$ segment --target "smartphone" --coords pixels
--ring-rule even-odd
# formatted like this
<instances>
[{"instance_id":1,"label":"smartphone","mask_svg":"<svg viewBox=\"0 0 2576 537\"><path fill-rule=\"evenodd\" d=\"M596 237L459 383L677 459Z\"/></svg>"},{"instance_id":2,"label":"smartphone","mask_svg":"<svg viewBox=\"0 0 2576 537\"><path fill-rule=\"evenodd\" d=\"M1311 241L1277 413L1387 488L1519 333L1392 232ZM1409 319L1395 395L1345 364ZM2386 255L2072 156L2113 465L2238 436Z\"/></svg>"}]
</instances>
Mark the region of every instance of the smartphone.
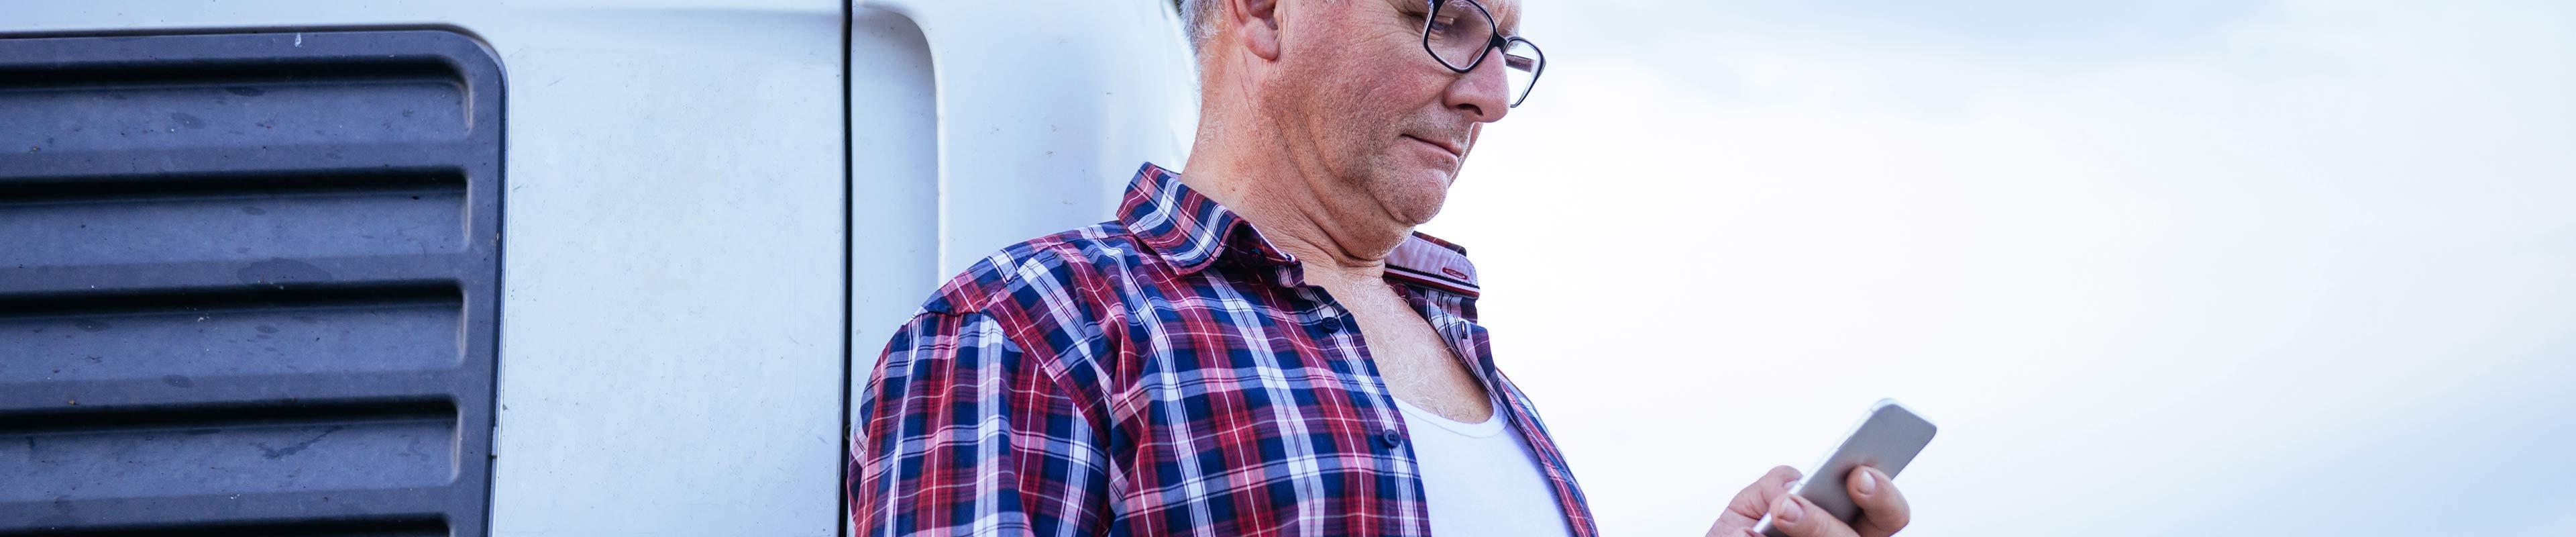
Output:
<instances>
[{"instance_id":1,"label":"smartphone","mask_svg":"<svg viewBox=\"0 0 2576 537\"><path fill-rule=\"evenodd\" d=\"M1937 431L1936 426L1892 399L1878 400L1839 446L1806 473L1802 481L1793 487L1793 493L1808 500L1840 520L1849 523L1857 518L1859 510L1847 493L1849 474L1862 466L1877 468L1892 479L1927 445ZM1772 526L1772 519L1767 514L1755 527L1756 531L1768 537L1788 537Z\"/></svg>"}]
</instances>

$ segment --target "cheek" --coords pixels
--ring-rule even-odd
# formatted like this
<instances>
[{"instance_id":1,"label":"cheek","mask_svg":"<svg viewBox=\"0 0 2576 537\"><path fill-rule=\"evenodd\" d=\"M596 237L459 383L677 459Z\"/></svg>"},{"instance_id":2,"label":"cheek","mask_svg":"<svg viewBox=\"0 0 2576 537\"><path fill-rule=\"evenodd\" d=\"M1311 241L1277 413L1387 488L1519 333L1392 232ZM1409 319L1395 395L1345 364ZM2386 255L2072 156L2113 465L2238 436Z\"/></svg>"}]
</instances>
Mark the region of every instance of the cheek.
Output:
<instances>
[{"instance_id":1,"label":"cheek","mask_svg":"<svg viewBox=\"0 0 2576 537\"><path fill-rule=\"evenodd\" d=\"M1322 139L1336 153L1349 157L1362 157L1387 152L1404 122L1413 112L1385 90L1381 80L1370 77L1345 75L1316 89L1317 100L1313 118L1317 128L1324 130Z\"/></svg>"},{"instance_id":2,"label":"cheek","mask_svg":"<svg viewBox=\"0 0 2576 537\"><path fill-rule=\"evenodd\" d=\"M1409 126L1418 126L1426 114L1435 113L1438 106L1438 87L1416 74L1400 72L1399 67L1356 79L1343 87L1345 91L1329 111L1337 116L1346 132L1359 136L1366 136L1374 146L1388 146Z\"/></svg>"},{"instance_id":3,"label":"cheek","mask_svg":"<svg viewBox=\"0 0 2576 537\"><path fill-rule=\"evenodd\" d=\"M1343 166L1373 166L1389 158L1389 154L1411 149L1397 136L1427 114L1436 113L1450 74L1417 49L1379 43L1377 39L1356 39L1337 47L1316 47L1277 82L1285 95L1295 95L1301 117L1290 120L1316 132L1308 133L1326 154L1337 155Z\"/></svg>"},{"instance_id":4,"label":"cheek","mask_svg":"<svg viewBox=\"0 0 2576 537\"><path fill-rule=\"evenodd\" d=\"M1421 65L1431 62L1426 56L1420 62L1414 62L1411 56L1398 55L1392 58L1381 58L1368 71L1360 87L1372 107L1399 110L1410 113L1425 107L1437 107L1446 88L1454 78L1449 71L1437 65Z\"/></svg>"}]
</instances>

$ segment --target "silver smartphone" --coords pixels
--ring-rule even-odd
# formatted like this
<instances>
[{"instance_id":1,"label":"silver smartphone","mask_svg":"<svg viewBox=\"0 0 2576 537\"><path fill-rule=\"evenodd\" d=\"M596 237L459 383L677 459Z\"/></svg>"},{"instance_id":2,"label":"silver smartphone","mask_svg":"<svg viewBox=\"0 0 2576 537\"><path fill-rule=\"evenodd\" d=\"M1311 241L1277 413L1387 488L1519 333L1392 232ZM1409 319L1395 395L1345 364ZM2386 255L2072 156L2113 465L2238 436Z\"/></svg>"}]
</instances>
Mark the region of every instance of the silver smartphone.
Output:
<instances>
[{"instance_id":1,"label":"silver smartphone","mask_svg":"<svg viewBox=\"0 0 2576 537\"><path fill-rule=\"evenodd\" d=\"M1937 431L1937 427L1892 399L1878 400L1838 447L1807 472L1803 480L1793 488L1794 492L1847 524L1857 518L1859 511L1846 491L1849 474L1862 466L1876 467L1892 479L1927 445ZM1768 537L1788 537L1772 526L1771 518L1766 515L1754 529Z\"/></svg>"}]
</instances>

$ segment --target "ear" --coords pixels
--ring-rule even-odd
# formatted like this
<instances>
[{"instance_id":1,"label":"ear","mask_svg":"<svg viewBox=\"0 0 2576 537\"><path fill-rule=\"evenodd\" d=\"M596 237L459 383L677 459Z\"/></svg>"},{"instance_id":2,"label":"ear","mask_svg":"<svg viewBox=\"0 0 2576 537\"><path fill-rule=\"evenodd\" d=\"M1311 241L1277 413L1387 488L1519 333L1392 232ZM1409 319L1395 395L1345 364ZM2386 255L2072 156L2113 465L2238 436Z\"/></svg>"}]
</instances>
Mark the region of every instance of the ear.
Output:
<instances>
[{"instance_id":1,"label":"ear","mask_svg":"<svg viewBox=\"0 0 2576 537\"><path fill-rule=\"evenodd\" d=\"M1279 14L1280 0L1222 0L1228 3L1224 11L1226 24L1230 25L1245 47L1256 56L1266 60L1277 60L1281 52Z\"/></svg>"}]
</instances>

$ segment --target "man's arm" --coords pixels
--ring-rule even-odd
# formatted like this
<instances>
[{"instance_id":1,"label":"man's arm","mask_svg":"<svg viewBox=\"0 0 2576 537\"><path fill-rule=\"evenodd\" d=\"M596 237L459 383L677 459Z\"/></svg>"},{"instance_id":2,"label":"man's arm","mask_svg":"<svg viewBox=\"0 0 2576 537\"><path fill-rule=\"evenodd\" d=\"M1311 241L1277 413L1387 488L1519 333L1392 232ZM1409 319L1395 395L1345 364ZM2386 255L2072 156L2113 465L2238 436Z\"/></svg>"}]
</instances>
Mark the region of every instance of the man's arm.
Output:
<instances>
[{"instance_id":1,"label":"man's arm","mask_svg":"<svg viewBox=\"0 0 2576 537\"><path fill-rule=\"evenodd\" d=\"M1108 477L1103 439L1046 367L1007 337L1004 327L985 314L933 312L919 314L892 336L865 392L858 395L858 428L854 435L848 484L850 515L860 536L1099 535L1106 529Z\"/></svg>"}]
</instances>

